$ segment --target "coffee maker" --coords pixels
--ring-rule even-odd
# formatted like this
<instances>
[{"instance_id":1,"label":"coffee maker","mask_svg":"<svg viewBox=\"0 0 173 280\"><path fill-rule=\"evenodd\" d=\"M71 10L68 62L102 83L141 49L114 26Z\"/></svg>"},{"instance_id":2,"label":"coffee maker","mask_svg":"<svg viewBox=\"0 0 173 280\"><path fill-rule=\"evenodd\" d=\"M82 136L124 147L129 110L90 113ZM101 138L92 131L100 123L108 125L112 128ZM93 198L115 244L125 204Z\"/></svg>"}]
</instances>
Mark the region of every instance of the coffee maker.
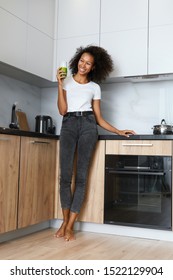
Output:
<instances>
[{"instance_id":1,"label":"coffee maker","mask_svg":"<svg viewBox=\"0 0 173 280\"><path fill-rule=\"evenodd\" d=\"M37 115L35 118L35 131L40 133L49 134L55 134L55 126L53 125L53 121L51 117L46 115Z\"/></svg>"}]
</instances>

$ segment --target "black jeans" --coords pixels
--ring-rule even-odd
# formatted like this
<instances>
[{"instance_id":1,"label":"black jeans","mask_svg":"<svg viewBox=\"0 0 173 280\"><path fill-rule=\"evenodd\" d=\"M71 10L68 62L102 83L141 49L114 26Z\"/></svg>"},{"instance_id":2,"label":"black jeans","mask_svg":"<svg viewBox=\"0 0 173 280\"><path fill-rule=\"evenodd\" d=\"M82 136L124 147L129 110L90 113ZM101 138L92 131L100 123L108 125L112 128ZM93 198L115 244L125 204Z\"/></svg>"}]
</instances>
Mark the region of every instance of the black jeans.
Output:
<instances>
[{"instance_id":1,"label":"black jeans","mask_svg":"<svg viewBox=\"0 0 173 280\"><path fill-rule=\"evenodd\" d=\"M96 143L98 138L98 133L97 126L95 118L93 113L93 115L83 116L75 117L77 116L64 116L63 118L61 130L60 135L60 169L61 167L60 176L60 191L61 207L64 209L70 209L71 212L79 213L84 199L87 178L89 165L94 149ZM72 195L71 186L72 177L75 152L77 150L77 165L75 185L75 189Z\"/></svg>"}]
</instances>

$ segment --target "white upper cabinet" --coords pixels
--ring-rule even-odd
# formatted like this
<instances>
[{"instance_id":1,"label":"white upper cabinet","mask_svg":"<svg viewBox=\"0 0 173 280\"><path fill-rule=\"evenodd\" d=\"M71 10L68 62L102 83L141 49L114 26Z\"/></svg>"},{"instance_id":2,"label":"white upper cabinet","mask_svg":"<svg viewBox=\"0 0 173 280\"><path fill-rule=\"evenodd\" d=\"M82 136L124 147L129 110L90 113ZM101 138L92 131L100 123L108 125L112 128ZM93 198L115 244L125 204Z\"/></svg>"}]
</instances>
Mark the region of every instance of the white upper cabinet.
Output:
<instances>
[{"instance_id":1,"label":"white upper cabinet","mask_svg":"<svg viewBox=\"0 0 173 280\"><path fill-rule=\"evenodd\" d=\"M147 74L147 30L145 29L141 30L138 29L134 30L128 30L121 32L113 32L109 33L101 34L101 46L105 48L111 56L114 62L114 71L110 75L111 78L116 77L132 76L141 75Z\"/></svg>"},{"instance_id":2,"label":"white upper cabinet","mask_svg":"<svg viewBox=\"0 0 173 280\"><path fill-rule=\"evenodd\" d=\"M0 8L0 22L1 20L0 29L0 35L1 39L0 48L0 61L4 62L8 64L24 70L25 69L26 55L26 45L27 27L26 23L25 23L9 13L4 10Z\"/></svg>"},{"instance_id":3,"label":"white upper cabinet","mask_svg":"<svg viewBox=\"0 0 173 280\"><path fill-rule=\"evenodd\" d=\"M173 35L172 37L173 31L173 25L167 25L169 26L164 25L166 26L159 26L154 28L150 28L149 52L149 74L156 74L173 73Z\"/></svg>"},{"instance_id":4,"label":"white upper cabinet","mask_svg":"<svg viewBox=\"0 0 173 280\"><path fill-rule=\"evenodd\" d=\"M38 30L28 25L27 45L26 52L26 71L30 72L36 75L49 80L52 80L53 64L53 53L54 55L53 47L53 43L54 43L52 39L43 33L38 31Z\"/></svg>"},{"instance_id":5,"label":"white upper cabinet","mask_svg":"<svg viewBox=\"0 0 173 280\"><path fill-rule=\"evenodd\" d=\"M99 32L100 16L100 0L93 0L59 0L58 9L58 38L67 38L74 37L87 36L100 33Z\"/></svg>"},{"instance_id":6,"label":"white upper cabinet","mask_svg":"<svg viewBox=\"0 0 173 280\"><path fill-rule=\"evenodd\" d=\"M0 57L1 61L13 66L49 80L56 81L56 70L61 60L69 62L76 50L79 46L95 45L99 45L107 50L112 57L114 62L114 70L109 77L116 77L133 76L153 74L173 73L173 17L172 13L173 9L173 0L0 0L0 36L1 40L0 47Z\"/></svg>"},{"instance_id":7,"label":"white upper cabinet","mask_svg":"<svg viewBox=\"0 0 173 280\"><path fill-rule=\"evenodd\" d=\"M148 74L154 74L173 73L173 35L172 37L173 31L173 0L150 0L149 3L149 57Z\"/></svg>"},{"instance_id":8,"label":"white upper cabinet","mask_svg":"<svg viewBox=\"0 0 173 280\"><path fill-rule=\"evenodd\" d=\"M55 11L55 1L57 0L29 0L28 3L28 18L27 20L29 25L30 25L36 28L42 32L45 33L51 37L54 38L54 31Z\"/></svg>"},{"instance_id":9,"label":"white upper cabinet","mask_svg":"<svg viewBox=\"0 0 173 280\"><path fill-rule=\"evenodd\" d=\"M114 63L115 68L109 77L118 77L127 76L142 75L147 74L147 62L148 30L148 0L129 0L131 1L123 0L101 0L101 24L100 45L107 49L108 53L113 57Z\"/></svg>"},{"instance_id":10,"label":"white upper cabinet","mask_svg":"<svg viewBox=\"0 0 173 280\"><path fill-rule=\"evenodd\" d=\"M26 61L26 71L30 72L45 79L49 80L53 80L54 51L55 24L56 6L56 0L28 0L28 31L27 38Z\"/></svg>"},{"instance_id":11,"label":"white upper cabinet","mask_svg":"<svg viewBox=\"0 0 173 280\"><path fill-rule=\"evenodd\" d=\"M90 44L97 45L98 45L99 39L99 34L95 35L71 38L61 39L57 41L57 59L55 67L57 67L56 68L54 72L56 72L56 70L60 65L61 61L67 61L67 63L69 62L72 57L75 53L77 48L81 46L86 46ZM56 75L54 75L54 78L56 78ZM70 74L68 71L68 75Z\"/></svg>"},{"instance_id":12,"label":"white upper cabinet","mask_svg":"<svg viewBox=\"0 0 173 280\"><path fill-rule=\"evenodd\" d=\"M101 0L101 33L113 32L118 31L134 29L145 28L147 27L148 2L148 1L149 0Z\"/></svg>"},{"instance_id":13,"label":"white upper cabinet","mask_svg":"<svg viewBox=\"0 0 173 280\"><path fill-rule=\"evenodd\" d=\"M69 62L72 57L75 53L77 48L81 46L84 47L88 45L99 45L100 19L100 0L82 0L84 1L78 0L59 0L58 5L58 10L57 33L57 39L58 37L56 51L57 56L56 61L54 72L55 73L61 61L65 61ZM54 74L55 79L57 74Z\"/></svg>"},{"instance_id":14,"label":"white upper cabinet","mask_svg":"<svg viewBox=\"0 0 173 280\"><path fill-rule=\"evenodd\" d=\"M52 80L54 59L55 14L57 14L56 7L57 0L12 0L14 1L6 0L0 0L0 19L1 17L0 32L1 41L0 48L0 55L1 61L8 64L31 73L48 80Z\"/></svg>"},{"instance_id":15,"label":"white upper cabinet","mask_svg":"<svg viewBox=\"0 0 173 280\"><path fill-rule=\"evenodd\" d=\"M54 36L54 31L55 9L55 2L58 0L0 0L0 7L26 22L30 25L34 27L53 38Z\"/></svg>"},{"instance_id":16,"label":"white upper cabinet","mask_svg":"<svg viewBox=\"0 0 173 280\"><path fill-rule=\"evenodd\" d=\"M156 26L173 24L173 1L171 0L149 0L149 21L150 27Z\"/></svg>"},{"instance_id":17,"label":"white upper cabinet","mask_svg":"<svg viewBox=\"0 0 173 280\"><path fill-rule=\"evenodd\" d=\"M10 12L10 13L23 20L26 22L27 20L28 9L27 8L28 1L31 1L29 0L0 0L0 8L3 8L5 10Z\"/></svg>"}]
</instances>

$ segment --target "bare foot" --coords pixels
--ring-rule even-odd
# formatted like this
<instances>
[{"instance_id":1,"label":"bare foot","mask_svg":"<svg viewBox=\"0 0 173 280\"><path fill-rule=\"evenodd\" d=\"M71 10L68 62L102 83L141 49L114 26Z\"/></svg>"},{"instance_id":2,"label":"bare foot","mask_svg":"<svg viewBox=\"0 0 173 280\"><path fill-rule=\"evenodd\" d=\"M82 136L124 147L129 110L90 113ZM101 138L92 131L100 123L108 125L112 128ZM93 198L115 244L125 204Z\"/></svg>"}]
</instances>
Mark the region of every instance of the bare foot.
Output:
<instances>
[{"instance_id":1,"label":"bare foot","mask_svg":"<svg viewBox=\"0 0 173 280\"><path fill-rule=\"evenodd\" d=\"M65 231L64 240L67 241L71 241L76 239L74 235L74 234L73 230L69 229L66 229Z\"/></svg>"},{"instance_id":2,"label":"bare foot","mask_svg":"<svg viewBox=\"0 0 173 280\"><path fill-rule=\"evenodd\" d=\"M58 238L66 236L65 235L66 224L64 221L61 226L57 231L54 236L54 237Z\"/></svg>"}]
</instances>

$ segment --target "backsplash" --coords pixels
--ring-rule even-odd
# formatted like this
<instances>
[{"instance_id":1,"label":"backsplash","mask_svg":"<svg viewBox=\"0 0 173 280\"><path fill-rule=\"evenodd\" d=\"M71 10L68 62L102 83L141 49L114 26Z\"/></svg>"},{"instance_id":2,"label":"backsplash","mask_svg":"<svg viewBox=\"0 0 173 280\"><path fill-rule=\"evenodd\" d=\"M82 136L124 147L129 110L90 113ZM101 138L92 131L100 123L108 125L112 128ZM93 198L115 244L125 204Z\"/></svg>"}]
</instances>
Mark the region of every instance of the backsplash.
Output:
<instances>
[{"instance_id":1,"label":"backsplash","mask_svg":"<svg viewBox=\"0 0 173 280\"><path fill-rule=\"evenodd\" d=\"M165 119L167 123L173 125L173 81L155 81L151 82L130 83L132 82L121 83L101 84L102 94L102 100L101 105L103 117L110 123L120 129L131 129L135 130L137 134L153 134L152 127L157 124L160 124L161 120ZM35 116L41 114L51 116L56 127L56 134L59 134L61 125L62 117L59 115L57 107L57 87L39 89L41 88L1 75L0 76L0 126L4 126L8 127L11 120L11 107L14 102L18 101L17 109L19 108L26 113L29 125L31 130L35 131ZM108 134L110 133L100 128L99 127L99 134Z\"/></svg>"},{"instance_id":2,"label":"backsplash","mask_svg":"<svg viewBox=\"0 0 173 280\"><path fill-rule=\"evenodd\" d=\"M9 125L11 121L11 112L12 106L14 102L18 102L16 109L20 109L25 112L27 117L30 130L34 131L35 129L35 116L41 113L41 89L37 87L28 84L2 75L0 75L0 126L3 127L9 127Z\"/></svg>"},{"instance_id":3,"label":"backsplash","mask_svg":"<svg viewBox=\"0 0 173 280\"><path fill-rule=\"evenodd\" d=\"M110 123L120 129L131 129L135 130L137 134L153 134L152 126L160 124L162 119L164 118L168 124L173 124L173 81L154 81L150 82L130 83L132 82L121 83L101 84L102 94L101 108L103 117ZM42 92L41 109L43 114L50 114L53 118L56 124L57 130L56 128L57 134L59 134L61 123L61 118L58 113L57 106L57 88L44 88ZM99 134L110 134L110 133L99 127Z\"/></svg>"},{"instance_id":4,"label":"backsplash","mask_svg":"<svg viewBox=\"0 0 173 280\"><path fill-rule=\"evenodd\" d=\"M59 114L57 106L57 89L56 87L54 88L46 88L42 89L41 96L41 111L42 115L48 115L52 117L54 125L56 126L56 134L59 135L60 131L61 124L62 120L62 116Z\"/></svg>"},{"instance_id":5,"label":"backsplash","mask_svg":"<svg viewBox=\"0 0 173 280\"><path fill-rule=\"evenodd\" d=\"M122 83L106 84L102 85L102 113L104 117L107 121L111 123L120 129L131 129L135 130L137 134L153 134L152 126L160 124L162 119L166 120L167 124L173 124L173 81L152 81L154 82L132 83Z\"/></svg>"}]
</instances>

